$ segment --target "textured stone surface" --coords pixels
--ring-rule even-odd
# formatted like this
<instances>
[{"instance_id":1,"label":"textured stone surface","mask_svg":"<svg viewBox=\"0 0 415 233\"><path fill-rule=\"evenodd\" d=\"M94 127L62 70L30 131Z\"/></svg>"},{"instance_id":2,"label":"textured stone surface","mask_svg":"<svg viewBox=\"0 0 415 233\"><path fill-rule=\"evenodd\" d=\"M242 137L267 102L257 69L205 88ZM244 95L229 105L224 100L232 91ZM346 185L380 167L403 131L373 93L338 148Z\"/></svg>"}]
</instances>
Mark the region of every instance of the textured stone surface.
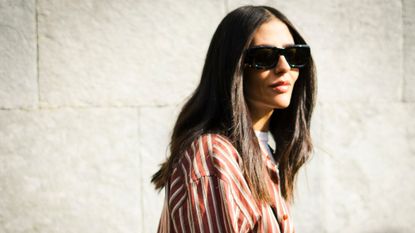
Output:
<instances>
[{"instance_id":1,"label":"textured stone surface","mask_svg":"<svg viewBox=\"0 0 415 233\"><path fill-rule=\"evenodd\" d=\"M115 1L106 0L102 1L93 0L81 1L63 0L59 1L39 0L39 37L41 100L42 106L81 105L164 105L177 103L193 90L199 78L210 38L224 13L224 3L218 0L200 2L196 4L192 1L131 1L127 0Z\"/></svg>"},{"instance_id":2,"label":"textured stone surface","mask_svg":"<svg viewBox=\"0 0 415 233\"><path fill-rule=\"evenodd\" d=\"M415 152L414 148L415 140L415 124L412 119L415 113L415 105L402 103L390 104L378 103L369 106L363 103L357 103L347 105L327 104L323 106L323 146L326 150L323 189L325 200L323 216L325 220L326 232L411 232L415 227L413 219L415 215L415 206L413 199L415 176Z\"/></svg>"},{"instance_id":3,"label":"textured stone surface","mask_svg":"<svg viewBox=\"0 0 415 233\"><path fill-rule=\"evenodd\" d=\"M138 137L138 115L136 109L66 109L34 111L0 111L0 232L43 232L47 233L70 232L110 233L117 232L140 232L141 218L139 158Z\"/></svg>"},{"instance_id":4,"label":"textured stone surface","mask_svg":"<svg viewBox=\"0 0 415 233\"><path fill-rule=\"evenodd\" d=\"M165 195L165 188L160 193L156 192L153 185L150 181L152 176L159 168L159 164L164 161L169 153L168 143L169 144L171 135L179 110L177 107L145 107L140 109L140 129L139 133L140 141L140 150L142 165L141 171L143 192L142 191L143 203L142 203L144 215L142 232L156 232L160 217Z\"/></svg>"},{"instance_id":5,"label":"textured stone surface","mask_svg":"<svg viewBox=\"0 0 415 233\"><path fill-rule=\"evenodd\" d=\"M404 58L404 79L405 77L404 95L403 100L410 102L415 102L415 41L415 1L411 0L403 0L403 11L404 33L404 48L403 52Z\"/></svg>"},{"instance_id":6,"label":"textured stone surface","mask_svg":"<svg viewBox=\"0 0 415 233\"><path fill-rule=\"evenodd\" d=\"M36 66L37 62L36 43L36 33L35 0L0 0L0 108L31 108L37 106L38 102L38 96L37 75Z\"/></svg>"},{"instance_id":7,"label":"textured stone surface","mask_svg":"<svg viewBox=\"0 0 415 233\"><path fill-rule=\"evenodd\" d=\"M82 1L60 0L0 0L0 232L27 233L94 232L156 232L165 191L157 193L149 180L167 154L171 131L184 98L192 92L199 80L207 48L214 31L226 12L246 3L272 5L285 13L297 26L311 46L317 64L319 84L318 103L312 125L315 153L299 174L293 213L297 232L412 232L414 228L415 207L413 203L415 175L415 114L414 25L415 2L411 0L330 0L308 1L303 0L281 1L277 0L245 1L174 1L90 0ZM37 67L36 36L36 21L38 25L39 66ZM37 68L39 72L39 87L37 79ZM117 106L134 106L129 109Z\"/></svg>"},{"instance_id":8,"label":"textured stone surface","mask_svg":"<svg viewBox=\"0 0 415 233\"><path fill-rule=\"evenodd\" d=\"M365 1L355 0L346 1L340 0L329 0L309 1L305 0L283 1L238 1L230 0L229 9L231 10L243 4L249 3L254 5L267 4L275 7L288 16L304 35L306 40L311 45L313 55L316 61L319 76L320 99L325 102L364 101L397 101L401 99L403 79L402 44L402 6L400 0L369 0Z\"/></svg>"}]
</instances>

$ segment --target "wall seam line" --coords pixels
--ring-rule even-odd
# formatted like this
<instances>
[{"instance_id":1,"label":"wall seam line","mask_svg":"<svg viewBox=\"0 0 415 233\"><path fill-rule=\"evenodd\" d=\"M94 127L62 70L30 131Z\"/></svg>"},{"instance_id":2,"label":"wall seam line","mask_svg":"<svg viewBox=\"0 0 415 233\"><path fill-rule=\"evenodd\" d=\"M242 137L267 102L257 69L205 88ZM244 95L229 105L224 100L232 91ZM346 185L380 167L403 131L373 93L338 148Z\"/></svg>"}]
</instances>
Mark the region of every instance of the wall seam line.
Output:
<instances>
[{"instance_id":1,"label":"wall seam line","mask_svg":"<svg viewBox=\"0 0 415 233\"><path fill-rule=\"evenodd\" d=\"M37 90L37 107L38 109L42 108L40 106L40 79L39 70L40 72L39 63L39 33L38 8L38 1L40 0L35 0L35 13L36 37L36 72Z\"/></svg>"},{"instance_id":2,"label":"wall seam line","mask_svg":"<svg viewBox=\"0 0 415 233\"><path fill-rule=\"evenodd\" d=\"M401 33L402 38L401 45L401 49L402 53L401 54L401 59L402 79L401 94L400 98L401 102L405 103L406 101L406 97L405 99L406 93L406 88L405 90L406 82L406 71L405 73L406 66L405 61L406 63L406 57L405 48L406 44L405 33L405 9L404 4L405 6L405 0L401 0L401 23L402 35Z\"/></svg>"}]
</instances>

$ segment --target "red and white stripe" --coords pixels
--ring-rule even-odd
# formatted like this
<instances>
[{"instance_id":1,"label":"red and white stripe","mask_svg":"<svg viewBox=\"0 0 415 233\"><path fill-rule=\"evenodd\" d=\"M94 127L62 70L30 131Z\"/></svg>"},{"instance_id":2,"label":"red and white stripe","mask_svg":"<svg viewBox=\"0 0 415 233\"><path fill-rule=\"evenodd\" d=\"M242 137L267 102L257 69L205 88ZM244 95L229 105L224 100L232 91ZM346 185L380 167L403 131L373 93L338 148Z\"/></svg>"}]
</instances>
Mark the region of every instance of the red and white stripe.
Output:
<instances>
[{"instance_id":1,"label":"red and white stripe","mask_svg":"<svg viewBox=\"0 0 415 233\"><path fill-rule=\"evenodd\" d=\"M204 134L194 141L174 169L166 189L165 201L158 228L158 233L215 232L233 233L238 232L285 233L294 233L294 228L289 207L282 196L280 190L278 169L268 156L266 151L263 147L264 160L271 178L267 180L273 201L271 205L255 201L240 168L241 159L236 149L225 136L218 134ZM277 219L273 212L277 213Z\"/></svg>"}]
</instances>

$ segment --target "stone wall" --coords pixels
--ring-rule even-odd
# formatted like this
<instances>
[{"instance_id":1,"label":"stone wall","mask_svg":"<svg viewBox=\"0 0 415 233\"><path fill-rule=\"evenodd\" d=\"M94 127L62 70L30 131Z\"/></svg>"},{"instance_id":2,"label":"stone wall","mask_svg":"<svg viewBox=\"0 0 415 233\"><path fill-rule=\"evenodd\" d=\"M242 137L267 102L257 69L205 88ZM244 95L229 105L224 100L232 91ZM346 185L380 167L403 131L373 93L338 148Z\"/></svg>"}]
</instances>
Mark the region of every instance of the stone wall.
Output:
<instances>
[{"instance_id":1,"label":"stone wall","mask_svg":"<svg viewBox=\"0 0 415 233\"><path fill-rule=\"evenodd\" d=\"M318 101L312 127L315 146L314 156L300 173L293 211L297 232L359 232L382 233L415 232L415 188L415 40L415 0L321 0L317 1L295 0L244 1L226 0L196 1L68 0L0 0L0 233L71 232L75 233L156 232L164 195L154 191L149 178L168 154L169 137L178 111L198 83L207 49L214 31L225 14L243 4L264 4L274 6L286 14L304 35L311 47L318 69Z\"/></svg>"}]
</instances>

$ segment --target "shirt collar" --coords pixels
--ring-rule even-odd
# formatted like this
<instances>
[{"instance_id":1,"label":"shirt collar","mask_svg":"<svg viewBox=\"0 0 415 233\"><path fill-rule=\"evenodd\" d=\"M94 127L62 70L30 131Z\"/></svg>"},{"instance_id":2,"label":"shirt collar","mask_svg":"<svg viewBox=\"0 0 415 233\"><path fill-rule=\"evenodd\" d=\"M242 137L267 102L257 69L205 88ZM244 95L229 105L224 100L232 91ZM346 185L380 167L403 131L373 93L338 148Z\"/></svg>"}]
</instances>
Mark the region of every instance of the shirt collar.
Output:
<instances>
[{"instance_id":1,"label":"shirt collar","mask_svg":"<svg viewBox=\"0 0 415 233\"><path fill-rule=\"evenodd\" d=\"M262 153L263 158L265 161L266 166L269 172L275 174L279 177L279 172L278 165L275 163L273 158L271 158L270 151L267 150L270 149L266 147L268 147L268 131L264 131L254 130L260 144L260 146Z\"/></svg>"}]
</instances>

